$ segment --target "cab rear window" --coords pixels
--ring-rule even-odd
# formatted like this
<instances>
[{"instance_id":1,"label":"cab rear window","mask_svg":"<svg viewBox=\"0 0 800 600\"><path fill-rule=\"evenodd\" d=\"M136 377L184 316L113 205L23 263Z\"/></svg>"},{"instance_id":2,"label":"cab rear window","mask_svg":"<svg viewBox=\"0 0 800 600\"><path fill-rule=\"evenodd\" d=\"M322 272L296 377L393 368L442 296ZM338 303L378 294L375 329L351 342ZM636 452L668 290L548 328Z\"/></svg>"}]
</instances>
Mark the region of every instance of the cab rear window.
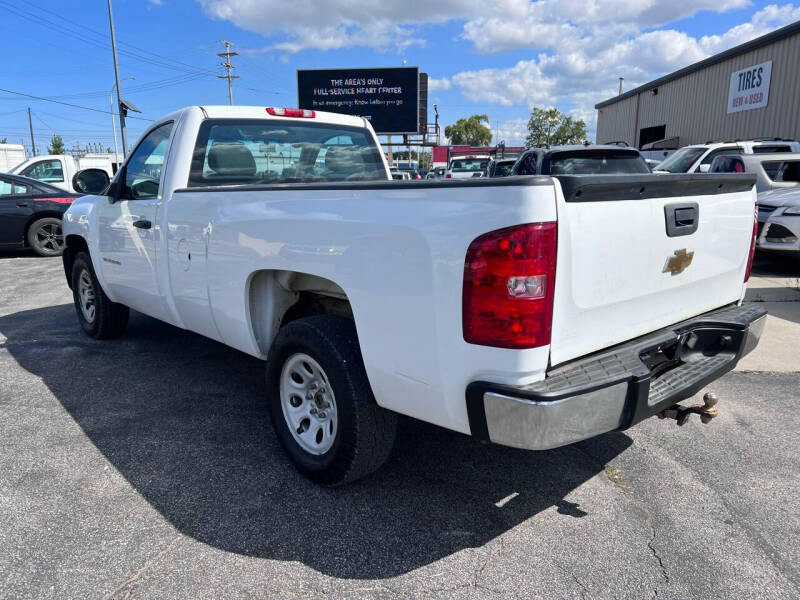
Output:
<instances>
[{"instance_id":1,"label":"cab rear window","mask_svg":"<svg viewBox=\"0 0 800 600\"><path fill-rule=\"evenodd\" d=\"M549 173L553 175L582 175L650 173L649 167L637 152L609 150L580 150L554 153L549 157Z\"/></svg>"},{"instance_id":2,"label":"cab rear window","mask_svg":"<svg viewBox=\"0 0 800 600\"><path fill-rule=\"evenodd\" d=\"M373 180L386 180L387 176L378 148L367 131L359 128L305 122L299 123L254 119L208 119L201 125L195 147L188 187L265 183L294 183Z\"/></svg>"}]
</instances>

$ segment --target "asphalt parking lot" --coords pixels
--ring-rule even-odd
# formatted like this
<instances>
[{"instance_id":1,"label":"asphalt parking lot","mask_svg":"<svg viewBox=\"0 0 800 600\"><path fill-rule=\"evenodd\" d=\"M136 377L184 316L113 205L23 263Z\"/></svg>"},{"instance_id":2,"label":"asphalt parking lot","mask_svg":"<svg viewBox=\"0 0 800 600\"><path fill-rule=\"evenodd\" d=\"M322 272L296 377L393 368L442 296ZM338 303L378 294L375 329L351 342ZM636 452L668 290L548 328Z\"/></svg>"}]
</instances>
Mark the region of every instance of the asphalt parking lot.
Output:
<instances>
[{"instance_id":1,"label":"asphalt parking lot","mask_svg":"<svg viewBox=\"0 0 800 600\"><path fill-rule=\"evenodd\" d=\"M800 338L792 333L800 322L800 292L791 285L797 266L761 259L753 283L752 299L776 304L776 312L764 343L777 358L764 353L740 372L729 374L711 387L720 397L721 416L706 427L696 420L683 427L653 418L630 430L553 451L535 453L478 444L468 437L409 420L403 421L392 459L376 476L342 489L323 489L298 476L282 453L269 425L262 396L262 363L227 347L134 313L126 337L99 343L81 334L59 261L19 254L0 256L0 598L318 598L800 598L800 465L798 401L800 397ZM780 357L780 369L768 369Z\"/></svg>"}]
</instances>

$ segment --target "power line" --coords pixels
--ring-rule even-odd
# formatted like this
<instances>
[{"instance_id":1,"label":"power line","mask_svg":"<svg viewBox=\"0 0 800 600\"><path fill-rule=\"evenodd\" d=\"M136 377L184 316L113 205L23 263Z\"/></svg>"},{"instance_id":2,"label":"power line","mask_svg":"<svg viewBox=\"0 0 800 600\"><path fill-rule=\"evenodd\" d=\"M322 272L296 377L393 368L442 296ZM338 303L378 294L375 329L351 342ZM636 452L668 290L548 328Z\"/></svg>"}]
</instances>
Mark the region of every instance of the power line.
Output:
<instances>
[{"instance_id":1,"label":"power line","mask_svg":"<svg viewBox=\"0 0 800 600\"><path fill-rule=\"evenodd\" d=\"M49 98L42 97L16 91L0 88L0 92L8 93L34 99L53 103L81 109L106 114L111 114L116 115L117 113L103 110L60 101ZM154 120L141 117L136 117L132 116L128 118L152 122Z\"/></svg>"}]
</instances>

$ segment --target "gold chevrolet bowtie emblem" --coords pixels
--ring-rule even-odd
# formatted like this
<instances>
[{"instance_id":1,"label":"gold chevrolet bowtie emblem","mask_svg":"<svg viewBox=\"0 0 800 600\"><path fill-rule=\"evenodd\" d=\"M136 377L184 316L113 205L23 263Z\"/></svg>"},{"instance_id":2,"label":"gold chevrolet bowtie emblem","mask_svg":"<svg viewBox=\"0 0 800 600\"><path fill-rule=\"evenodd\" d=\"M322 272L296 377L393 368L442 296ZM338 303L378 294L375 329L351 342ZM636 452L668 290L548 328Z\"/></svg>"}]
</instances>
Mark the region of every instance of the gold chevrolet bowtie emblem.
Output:
<instances>
[{"instance_id":1,"label":"gold chevrolet bowtie emblem","mask_svg":"<svg viewBox=\"0 0 800 600\"><path fill-rule=\"evenodd\" d=\"M673 275L679 274L682 272L692 263L694 252L687 252L686 249L680 249L675 251L673 256L668 258L662 272L665 273L669 272Z\"/></svg>"}]
</instances>

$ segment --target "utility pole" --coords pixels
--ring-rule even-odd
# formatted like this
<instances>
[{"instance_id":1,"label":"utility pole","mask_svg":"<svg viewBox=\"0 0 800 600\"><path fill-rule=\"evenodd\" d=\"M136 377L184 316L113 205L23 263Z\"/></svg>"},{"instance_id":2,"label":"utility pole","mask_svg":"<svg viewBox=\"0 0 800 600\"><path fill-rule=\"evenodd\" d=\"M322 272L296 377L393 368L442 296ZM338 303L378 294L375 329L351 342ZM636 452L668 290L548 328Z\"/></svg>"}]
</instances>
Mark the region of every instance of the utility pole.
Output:
<instances>
[{"instance_id":1,"label":"utility pole","mask_svg":"<svg viewBox=\"0 0 800 600\"><path fill-rule=\"evenodd\" d=\"M32 154L35 158L36 154L36 150L32 122L30 106L27 109L29 124L30 133L32 148Z\"/></svg>"},{"instance_id":2,"label":"utility pole","mask_svg":"<svg viewBox=\"0 0 800 600\"><path fill-rule=\"evenodd\" d=\"M110 28L110 33L116 84L118 110L120 122L120 131L123 149L123 157L127 157L127 139L126 134L124 110L122 106L120 81L115 36L115 32L111 0L107 0Z\"/></svg>"},{"instance_id":3,"label":"utility pole","mask_svg":"<svg viewBox=\"0 0 800 600\"><path fill-rule=\"evenodd\" d=\"M231 57L238 56L238 52L231 52L230 49L233 44L226 40L220 40L225 46L225 52L217 53L217 56L224 57L225 61L219 64L226 68L227 75L217 75L218 78L227 79L228 83L229 105L233 105L232 80L240 77L238 76L232 75L231 72L235 67L230 61Z\"/></svg>"}]
</instances>

